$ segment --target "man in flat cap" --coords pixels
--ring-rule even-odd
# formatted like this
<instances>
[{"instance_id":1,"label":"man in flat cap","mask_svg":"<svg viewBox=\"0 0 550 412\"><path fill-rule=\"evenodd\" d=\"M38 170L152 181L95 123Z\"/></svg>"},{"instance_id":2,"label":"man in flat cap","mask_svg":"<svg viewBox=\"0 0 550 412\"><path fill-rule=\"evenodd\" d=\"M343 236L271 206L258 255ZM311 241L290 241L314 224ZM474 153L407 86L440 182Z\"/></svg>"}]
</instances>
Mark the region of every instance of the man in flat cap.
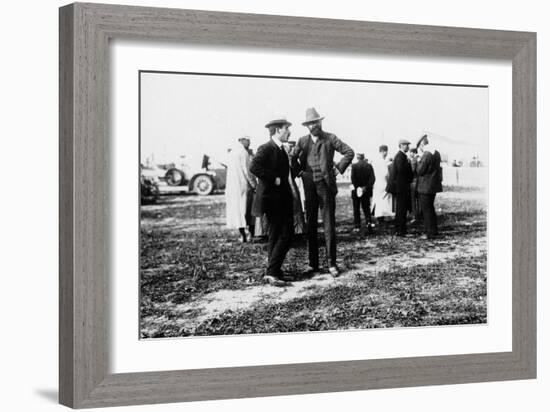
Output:
<instances>
[{"instance_id":1,"label":"man in flat cap","mask_svg":"<svg viewBox=\"0 0 550 412\"><path fill-rule=\"evenodd\" d=\"M300 138L291 155L293 168L296 174L302 178L305 196L309 261L310 269L305 275L313 276L319 273L319 257L317 227L319 206L321 209L330 274L335 277L340 276L336 263L335 206L335 199L337 191L336 178L337 173L343 174L353 159L354 151L334 134L323 131L322 126L322 118L314 108L307 108L306 113L306 119L302 124L309 130L308 134ZM334 163L334 151L340 152L343 156L338 164Z\"/></svg>"},{"instance_id":2,"label":"man in flat cap","mask_svg":"<svg viewBox=\"0 0 550 412\"><path fill-rule=\"evenodd\" d=\"M291 278L280 270L289 248L293 232L293 200L289 180L290 166L288 156L282 144L287 142L290 135L289 128L292 124L282 117L269 122L264 126L268 129L270 138L268 142L258 147L257 152L251 161L250 172L258 178L258 183L252 209L253 215L260 217L265 214L268 224L268 262L265 277L266 281L277 286L286 286Z\"/></svg>"},{"instance_id":3,"label":"man in flat cap","mask_svg":"<svg viewBox=\"0 0 550 412\"><path fill-rule=\"evenodd\" d=\"M390 170L388 182L387 192L394 194L396 203L395 220L395 225L396 235L401 236L406 235L406 219L408 210L410 210L410 204L411 196L410 187L413 177L413 172L406 153L409 151L410 142L405 139L400 139L398 143L399 150L394 157Z\"/></svg>"},{"instance_id":4,"label":"man in flat cap","mask_svg":"<svg viewBox=\"0 0 550 412\"><path fill-rule=\"evenodd\" d=\"M436 193L442 192L442 182L441 157L438 151L429 147L428 135L423 135L418 141L417 145L418 149L422 154L417 167L418 183L417 189L424 222L425 232L425 237L432 238L438 236L437 219L434 204Z\"/></svg>"},{"instance_id":5,"label":"man in flat cap","mask_svg":"<svg viewBox=\"0 0 550 412\"><path fill-rule=\"evenodd\" d=\"M370 201L373 194L373 187L375 180L375 176L373 168L365 158L363 153L357 153L356 156L357 161L351 165L351 182L353 187L351 195L353 204L354 224L354 231L360 231L361 225L361 209L363 210L366 226L369 232L372 230L371 225L371 212Z\"/></svg>"}]
</instances>

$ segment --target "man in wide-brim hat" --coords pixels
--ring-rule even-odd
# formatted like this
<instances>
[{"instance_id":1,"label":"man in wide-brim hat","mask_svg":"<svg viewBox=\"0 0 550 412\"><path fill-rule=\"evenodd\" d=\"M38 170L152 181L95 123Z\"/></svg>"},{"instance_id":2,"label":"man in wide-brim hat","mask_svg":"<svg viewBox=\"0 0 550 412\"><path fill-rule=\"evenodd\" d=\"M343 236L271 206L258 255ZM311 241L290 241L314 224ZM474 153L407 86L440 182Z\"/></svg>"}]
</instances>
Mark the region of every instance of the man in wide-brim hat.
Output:
<instances>
[{"instance_id":1,"label":"man in wide-brim hat","mask_svg":"<svg viewBox=\"0 0 550 412\"><path fill-rule=\"evenodd\" d=\"M334 134L326 132L322 129L322 118L314 107L306 109L306 119L302 124L309 130L308 134L300 138L292 152L291 157L294 173L302 177L305 195L305 200L309 258L310 269L306 275L313 276L319 272L318 228L317 227L319 206L321 208L325 240L329 263L329 272L336 278L339 274L336 262L335 205L335 199L337 191L336 178L337 173L343 174L353 159L354 151ZM340 152L343 156L338 164L334 163L334 152Z\"/></svg>"},{"instance_id":2,"label":"man in wide-brim hat","mask_svg":"<svg viewBox=\"0 0 550 412\"><path fill-rule=\"evenodd\" d=\"M269 132L269 141L258 147L256 154L253 158L250 167L250 172L258 178L256 193L252 207L252 215L259 217L265 215L268 222L268 262L265 277L266 281L277 286L283 286L287 284L291 277L283 273L281 268L289 248L293 232L293 201L291 189L289 182L290 165L289 158L283 146L288 140L290 133L289 128L292 124L284 118L276 118L265 125Z\"/></svg>"}]
</instances>

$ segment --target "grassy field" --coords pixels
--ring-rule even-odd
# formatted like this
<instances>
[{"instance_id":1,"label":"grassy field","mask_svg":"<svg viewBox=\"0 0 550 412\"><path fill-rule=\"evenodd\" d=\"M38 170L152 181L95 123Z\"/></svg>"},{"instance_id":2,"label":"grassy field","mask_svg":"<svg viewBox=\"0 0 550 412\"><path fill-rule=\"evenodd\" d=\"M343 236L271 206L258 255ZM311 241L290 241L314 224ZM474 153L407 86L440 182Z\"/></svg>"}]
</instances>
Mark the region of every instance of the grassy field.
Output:
<instances>
[{"instance_id":1,"label":"grassy field","mask_svg":"<svg viewBox=\"0 0 550 412\"><path fill-rule=\"evenodd\" d=\"M391 224L383 225L372 235L353 232L351 200L347 191L341 190L337 198L337 226L338 264L344 273L338 280L325 275L310 279L301 279L301 273L307 269L307 245L303 239L296 239L288 255L283 269L297 279L290 288L275 288L261 282L266 260L265 244L256 243L239 244L236 232L225 228L225 203L223 195L205 197L181 196L163 197L158 204L141 207L141 320L141 338L175 337L179 336L285 332L367 328L485 323L487 315L486 302L486 197L483 191L450 188L437 197L436 204L442 238L435 240L421 240L419 236L422 228L414 223L410 227L411 237L399 238L393 237ZM325 249L320 249L321 262L325 257Z\"/></svg>"}]
</instances>

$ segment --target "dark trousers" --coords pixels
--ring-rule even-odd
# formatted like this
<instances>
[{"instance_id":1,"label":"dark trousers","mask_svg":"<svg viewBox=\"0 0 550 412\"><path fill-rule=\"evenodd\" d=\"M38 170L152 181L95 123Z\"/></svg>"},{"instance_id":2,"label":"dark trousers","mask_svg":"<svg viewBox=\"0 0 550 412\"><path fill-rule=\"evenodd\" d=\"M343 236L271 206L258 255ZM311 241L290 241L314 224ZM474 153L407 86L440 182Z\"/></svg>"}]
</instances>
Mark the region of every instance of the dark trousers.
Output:
<instances>
[{"instance_id":1,"label":"dark trousers","mask_svg":"<svg viewBox=\"0 0 550 412\"><path fill-rule=\"evenodd\" d=\"M395 216L395 230L398 235L402 235L406 234L406 223L407 213L410 208L410 198L411 196L410 191L406 191L395 194L395 198L396 205Z\"/></svg>"},{"instance_id":2,"label":"dark trousers","mask_svg":"<svg viewBox=\"0 0 550 412\"><path fill-rule=\"evenodd\" d=\"M416 188L411 187L411 212L413 216L416 220L420 220L422 217L422 213L420 205L419 194L416 189Z\"/></svg>"},{"instance_id":3,"label":"dark trousers","mask_svg":"<svg viewBox=\"0 0 550 412\"><path fill-rule=\"evenodd\" d=\"M434 205L435 198L436 194L426 194L420 193L419 198L423 216L425 231L427 235L435 235L438 233L437 224L437 218Z\"/></svg>"},{"instance_id":4,"label":"dark trousers","mask_svg":"<svg viewBox=\"0 0 550 412\"><path fill-rule=\"evenodd\" d=\"M314 268L319 268L318 231L317 224L319 206L321 209L327 253L329 262L329 266L336 266L336 243L335 220L335 194L330 191L330 189L325 181L314 182L311 178L305 177L303 178L305 197L305 202L307 222L308 250L309 254L309 265Z\"/></svg>"},{"instance_id":5,"label":"dark trousers","mask_svg":"<svg viewBox=\"0 0 550 412\"><path fill-rule=\"evenodd\" d=\"M352 193L353 210L354 220L354 226L359 229L361 225L361 208L365 217L365 221L367 225L371 223L370 202L370 197L364 193L361 197L357 197L355 190L353 190Z\"/></svg>"},{"instance_id":6,"label":"dark trousers","mask_svg":"<svg viewBox=\"0 0 550 412\"><path fill-rule=\"evenodd\" d=\"M268 265L266 273L268 275L276 277L280 275L282 265L289 249L293 233L293 219L291 209L287 214L266 214L268 226Z\"/></svg>"},{"instance_id":7,"label":"dark trousers","mask_svg":"<svg viewBox=\"0 0 550 412\"><path fill-rule=\"evenodd\" d=\"M255 216L252 215L252 206L254 199L255 194L255 190L250 187L249 187L247 191L245 217L246 222L250 232L253 237L254 232L255 220Z\"/></svg>"}]
</instances>

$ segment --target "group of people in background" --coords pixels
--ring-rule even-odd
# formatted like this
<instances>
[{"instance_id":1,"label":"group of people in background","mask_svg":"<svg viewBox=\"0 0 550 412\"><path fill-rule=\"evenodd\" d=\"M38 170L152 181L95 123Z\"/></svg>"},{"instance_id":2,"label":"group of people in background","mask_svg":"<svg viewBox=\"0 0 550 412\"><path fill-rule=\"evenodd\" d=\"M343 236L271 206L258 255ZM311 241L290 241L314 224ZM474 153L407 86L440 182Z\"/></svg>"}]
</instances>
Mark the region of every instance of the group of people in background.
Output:
<instances>
[{"instance_id":1,"label":"group of people in background","mask_svg":"<svg viewBox=\"0 0 550 412\"><path fill-rule=\"evenodd\" d=\"M294 233L305 233L307 238L309 270L300 277L312 277L320 273L318 234L318 215L321 210L329 273L334 277L338 277L336 237L336 195L338 191L336 177L345 172L355 156L354 150L334 134L323 130L322 125L323 117L313 108L308 108L302 125L309 131L296 142L289 141L291 123L284 118L274 119L266 124L270 140L258 147L255 156L250 149L250 137L240 138L237 147L231 151L227 174L226 192L227 226L238 229L242 243L258 234L267 235L268 261L265 276L266 281L277 286L288 285L294 278L281 270ZM379 156L369 163L363 153L357 153L357 161L351 167L351 192L354 214L354 230L360 231L362 210L369 233L377 223L394 218L396 235L405 236L407 232L407 215L410 211L415 219L423 218L427 238L438 236L434 202L436 193L442 190L441 158L439 152L430 148L427 135L423 135L413 150L409 150L411 143L403 138L399 142L399 150L391 160L388 155L388 147L384 145L379 147ZM342 155L338 163L334 162L335 151Z\"/></svg>"}]
</instances>

